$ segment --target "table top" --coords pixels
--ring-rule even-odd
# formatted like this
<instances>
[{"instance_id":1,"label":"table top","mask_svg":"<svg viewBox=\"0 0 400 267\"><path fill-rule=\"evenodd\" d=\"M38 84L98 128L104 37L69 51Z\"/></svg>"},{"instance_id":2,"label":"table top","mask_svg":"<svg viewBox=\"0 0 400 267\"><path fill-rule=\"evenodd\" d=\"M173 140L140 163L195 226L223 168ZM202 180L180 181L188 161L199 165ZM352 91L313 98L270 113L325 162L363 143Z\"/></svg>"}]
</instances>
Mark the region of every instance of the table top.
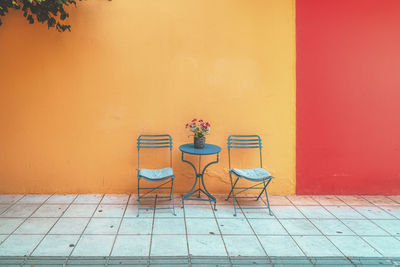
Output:
<instances>
[{"instance_id":1,"label":"table top","mask_svg":"<svg viewBox=\"0 0 400 267\"><path fill-rule=\"evenodd\" d=\"M194 144L193 143L190 143L182 145L179 148L182 152L195 155L210 155L219 153L221 151L221 147L220 147L216 145L209 144L205 144L205 147L203 148L194 148Z\"/></svg>"}]
</instances>

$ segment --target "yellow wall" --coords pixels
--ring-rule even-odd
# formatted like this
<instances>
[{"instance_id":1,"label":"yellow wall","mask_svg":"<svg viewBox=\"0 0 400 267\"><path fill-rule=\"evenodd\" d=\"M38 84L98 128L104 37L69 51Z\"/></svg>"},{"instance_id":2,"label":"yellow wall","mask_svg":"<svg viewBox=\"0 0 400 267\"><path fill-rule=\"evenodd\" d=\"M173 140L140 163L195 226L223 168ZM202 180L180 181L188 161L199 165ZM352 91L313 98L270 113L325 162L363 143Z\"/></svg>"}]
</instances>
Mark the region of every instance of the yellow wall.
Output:
<instances>
[{"instance_id":1,"label":"yellow wall","mask_svg":"<svg viewBox=\"0 0 400 267\"><path fill-rule=\"evenodd\" d=\"M78 3L78 7L71 10L72 33L59 33L40 24L29 25L20 14L13 12L3 20L4 24L0 28L0 193L115 193L136 192L136 137L144 133L170 133L174 139L174 170L176 174L176 192L186 192L194 182L191 166L181 163L177 145L193 141L183 126L194 117L206 119L212 124L212 132L206 141L223 147L220 164L208 168L207 186L212 193L223 193L229 191L226 139L229 134L259 133L264 141L264 163L277 179L271 187L271 194L291 194L295 192L295 29L294 0L154 0L150 1L134 0L89 0ZM254 158L246 155L246 159L254 162Z\"/></svg>"}]
</instances>

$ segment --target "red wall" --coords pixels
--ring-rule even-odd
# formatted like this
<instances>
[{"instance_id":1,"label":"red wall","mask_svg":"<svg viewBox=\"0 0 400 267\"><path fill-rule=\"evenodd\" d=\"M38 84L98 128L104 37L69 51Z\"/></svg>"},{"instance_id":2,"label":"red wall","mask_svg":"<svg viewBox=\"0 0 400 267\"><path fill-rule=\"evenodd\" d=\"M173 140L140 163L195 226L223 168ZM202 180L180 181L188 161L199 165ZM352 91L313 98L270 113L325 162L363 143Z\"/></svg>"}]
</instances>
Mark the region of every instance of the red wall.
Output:
<instances>
[{"instance_id":1,"label":"red wall","mask_svg":"<svg viewBox=\"0 0 400 267\"><path fill-rule=\"evenodd\" d=\"M400 194L400 0L297 0L297 171L297 194Z\"/></svg>"}]
</instances>

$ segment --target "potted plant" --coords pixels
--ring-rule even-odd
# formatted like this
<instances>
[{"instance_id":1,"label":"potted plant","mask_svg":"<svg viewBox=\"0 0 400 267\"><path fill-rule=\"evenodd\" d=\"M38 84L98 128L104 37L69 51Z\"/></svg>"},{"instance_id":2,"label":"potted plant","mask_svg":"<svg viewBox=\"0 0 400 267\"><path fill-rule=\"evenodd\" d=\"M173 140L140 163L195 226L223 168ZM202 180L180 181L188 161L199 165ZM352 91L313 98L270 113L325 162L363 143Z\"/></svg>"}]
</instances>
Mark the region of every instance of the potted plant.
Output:
<instances>
[{"instance_id":1,"label":"potted plant","mask_svg":"<svg viewBox=\"0 0 400 267\"><path fill-rule=\"evenodd\" d=\"M205 134L209 134L210 128L210 123L202 120L198 120L195 118L190 122L186 124L186 128L189 128L190 131L193 132L194 136L194 147L197 148L204 148L205 144Z\"/></svg>"}]
</instances>

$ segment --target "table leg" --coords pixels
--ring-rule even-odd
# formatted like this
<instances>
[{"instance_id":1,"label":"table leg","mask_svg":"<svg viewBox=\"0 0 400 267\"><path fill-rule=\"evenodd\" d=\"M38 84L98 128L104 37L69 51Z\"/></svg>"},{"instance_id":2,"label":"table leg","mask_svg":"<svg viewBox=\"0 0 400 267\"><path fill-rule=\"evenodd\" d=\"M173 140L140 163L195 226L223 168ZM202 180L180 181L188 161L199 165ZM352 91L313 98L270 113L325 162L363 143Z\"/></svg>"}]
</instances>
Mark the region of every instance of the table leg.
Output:
<instances>
[{"instance_id":1,"label":"table leg","mask_svg":"<svg viewBox=\"0 0 400 267\"><path fill-rule=\"evenodd\" d=\"M216 161L211 162L206 165L202 171L201 171L200 166L200 158L199 161L199 170L200 172L198 172L194 164L184 159L184 152L182 152L182 161L187 163L191 165L193 168L195 172L196 177L195 182L193 186L190 191L182 196L182 203L184 208L184 201L185 199L189 199L189 197L196 193L198 193L198 200L200 200L200 193L204 193L208 198L208 200L204 200L202 201L207 201L214 202L214 210L216 210L216 198L209 193L205 186L204 179L204 174L206 169L211 165L219 162L219 154L218 152ZM195 190L197 183L199 183L199 187ZM195 200L197 199L192 199Z\"/></svg>"}]
</instances>

